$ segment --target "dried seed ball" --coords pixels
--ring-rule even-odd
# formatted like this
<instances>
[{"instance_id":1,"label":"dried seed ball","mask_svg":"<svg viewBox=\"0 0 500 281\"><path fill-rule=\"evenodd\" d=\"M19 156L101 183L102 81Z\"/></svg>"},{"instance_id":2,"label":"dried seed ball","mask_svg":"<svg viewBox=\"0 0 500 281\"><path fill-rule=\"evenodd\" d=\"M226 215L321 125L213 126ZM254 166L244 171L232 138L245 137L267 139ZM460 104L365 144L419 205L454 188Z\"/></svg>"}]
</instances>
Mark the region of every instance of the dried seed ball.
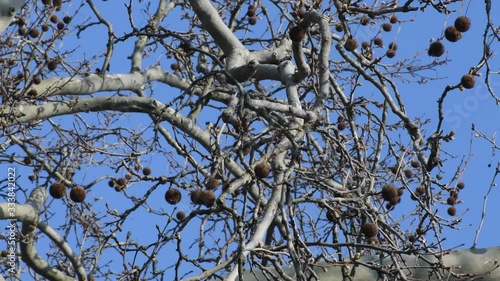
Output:
<instances>
[{"instance_id":1,"label":"dried seed ball","mask_svg":"<svg viewBox=\"0 0 500 281\"><path fill-rule=\"evenodd\" d=\"M397 166L394 166L390 167L391 172L394 174L396 174L398 171L398 167Z\"/></svg>"},{"instance_id":2,"label":"dried seed ball","mask_svg":"<svg viewBox=\"0 0 500 281\"><path fill-rule=\"evenodd\" d=\"M434 57L439 57L444 54L445 49L444 46L441 41L432 42L428 50L428 55Z\"/></svg>"},{"instance_id":3,"label":"dried seed ball","mask_svg":"<svg viewBox=\"0 0 500 281\"><path fill-rule=\"evenodd\" d=\"M391 42L388 46L388 48L393 50L396 51L397 51L398 47L396 43L395 42Z\"/></svg>"},{"instance_id":4,"label":"dried seed ball","mask_svg":"<svg viewBox=\"0 0 500 281\"><path fill-rule=\"evenodd\" d=\"M455 216L457 212L456 208L453 206L452 206L448 208L447 213L451 216Z\"/></svg>"},{"instance_id":5,"label":"dried seed ball","mask_svg":"<svg viewBox=\"0 0 500 281\"><path fill-rule=\"evenodd\" d=\"M47 32L49 30L49 26L47 24L43 24L41 28L43 30L41 31Z\"/></svg>"},{"instance_id":6,"label":"dried seed ball","mask_svg":"<svg viewBox=\"0 0 500 281\"><path fill-rule=\"evenodd\" d=\"M147 176L151 175L152 171L151 168L147 167L144 167L142 171L145 176Z\"/></svg>"},{"instance_id":7,"label":"dried seed ball","mask_svg":"<svg viewBox=\"0 0 500 281\"><path fill-rule=\"evenodd\" d=\"M462 35L454 26L450 26L445 29L445 37L448 41L452 42L456 42L462 38Z\"/></svg>"},{"instance_id":8,"label":"dried seed ball","mask_svg":"<svg viewBox=\"0 0 500 281\"><path fill-rule=\"evenodd\" d=\"M457 199L453 197L449 197L447 200L447 204L449 205L453 205L455 204Z\"/></svg>"},{"instance_id":9,"label":"dried seed ball","mask_svg":"<svg viewBox=\"0 0 500 281\"><path fill-rule=\"evenodd\" d=\"M473 88L475 85L475 77L470 74L465 74L461 79L461 84L464 88L469 89Z\"/></svg>"},{"instance_id":10,"label":"dried seed ball","mask_svg":"<svg viewBox=\"0 0 500 281\"><path fill-rule=\"evenodd\" d=\"M372 223L365 223L361 228L361 232L367 237L375 237L378 233L378 228L376 224Z\"/></svg>"},{"instance_id":11,"label":"dried seed ball","mask_svg":"<svg viewBox=\"0 0 500 281\"><path fill-rule=\"evenodd\" d=\"M440 174L437 174L436 177L439 181L440 180L444 177Z\"/></svg>"},{"instance_id":12,"label":"dried seed ball","mask_svg":"<svg viewBox=\"0 0 500 281\"><path fill-rule=\"evenodd\" d=\"M257 19L254 15L253 17L249 17L248 19L248 23L251 25L255 25L257 23Z\"/></svg>"},{"instance_id":13,"label":"dried seed ball","mask_svg":"<svg viewBox=\"0 0 500 281\"><path fill-rule=\"evenodd\" d=\"M342 121L338 123L337 126L338 130L342 131L343 130L346 128L346 122L344 121Z\"/></svg>"},{"instance_id":14,"label":"dried seed ball","mask_svg":"<svg viewBox=\"0 0 500 281\"><path fill-rule=\"evenodd\" d=\"M459 193L456 191L451 191L450 193L450 197L452 197L456 199L458 199L458 197Z\"/></svg>"},{"instance_id":15,"label":"dried seed ball","mask_svg":"<svg viewBox=\"0 0 500 281\"><path fill-rule=\"evenodd\" d=\"M391 201L390 199L389 203L394 206L401 202L401 198L398 196L391 198Z\"/></svg>"},{"instance_id":16,"label":"dried seed ball","mask_svg":"<svg viewBox=\"0 0 500 281\"><path fill-rule=\"evenodd\" d=\"M175 71L179 70L179 65L176 63L172 63L170 66L171 69Z\"/></svg>"},{"instance_id":17,"label":"dried seed ball","mask_svg":"<svg viewBox=\"0 0 500 281\"><path fill-rule=\"evenodd\" d=\"M31 28L33 29L30 29L29 34L29 36L33 38L37 38L40 34L39 30L35 28Z\"/></svg>"},{"instance_id":18,"label":"dried seed ball","mask_svg":"<svg viewBox=\"0 0 500 281\"><path fill-rule=\"evenodd\" d=\"M249 154L251 150L251 146L249 145L247 145L243 147L242 150L243 155L245 156Z\"/></svg>"},{"instance_id":19,"label":"dried seed ball","mask_svg":"<svg viewBox=\"0 0 500 281\"><path fill-rule=\"evenodd\" d=\"M205 186L207 190L211 190L215 189L220 185L220 181L217 179L213 177L210 177L206 183Z\"/></svg>"},{"instance_id":20,"label":"dried seed ball","mask_svg":"<svg viewBox=\"0 0 500 281\"><path fill-rule=\"evenodd\" d=\"M133 176L131 175L133 174L128 173L126 174L125 175L125 179L127 180L131 180Z\"/></svg>"},{"instance_id":21,"label":"dried seed ball","mask_svg":"<svg viewBox=\"0 0 500 281\"><path fill-rule=\"evenodd\" d=\"M360 24L364 26L366 26L369 22L370 21L368 17L364 16L363 16L360 21Z\"/></svg>"},{"instance_id":22,"label":"dried seed ball","mask_svg":"<svg viewBox=\"0 0 500 281\"><path fill-rule=\"evenodd\" d=\"M331 210L329 209L326 214L327 220L334 223L338 223L340 218L341 218L341 213L342 213L340 209L338 208L334 208L334 210Z\"/></svg>"},{"instance_id":23,"label":"dried seed ball","mask_svg":"<svg viewBox=\"0 0 500 281\"><path fill-rule=\"evenodd\" d=\"M18 30L18 34L22 36L25 36L27 32L27 29L24 27L20 27Z\"/></svg>"},{"instance_id":24,"label":"dried seed ball","mask_svg":"<svg viewBox=\"0 0 500 281\"><path fill-rule=\"evenodd\" d=\"M39 85L41 83L41 79L40 76L36 75L38 76L36 76L33 78L33 82L35 85Z\"/></svg>"},{"instance_id":25,"label":"dried seed ball","mask_svg":"<svg viewBox=\"0 0 500 281\"><path fill-rule=\"evenodd\" d=\"M179 211L178 213L177 211L176 217L179 221L183 221L186 217L186 215L184 211Z\"/></svg>"},{"instance_id":26,"label":"dried seed ball","mask_svg":"<svg viewBox=\"0 0 500 281\"><path fill-rule=\"evenodd\" d=\"M17 22L17 25L20 27L25 25L26 23L26 19L22 18L19 18Z\"/></svg>"},{"instance_id":27,"label":"dried seed ball","mask_svg":"<svg viewBox=\"0 0 500 281\"><path fill-rule=\"evenodd\" d=\"M250 17L254 17L256 13L256 12L255 8L253 9L250 8L252 7L256 7L254 6L249 6L248 10L247 11L247 16Z\"/></svg>"},{"instance_id":28,"label":"dried seed ball","mask_svg":"<svg viewBox=\"0 0 500 281\"><path fill-rule=\"evenodd\" d=\"M49 19L52 23L58 23L59 21L58 17L56 16L58 15L52 14Z\"/></svg>"},{"instance_id":29,"label":"dried seed ball","mask_svg":"<svg viewBox=\"0 0 500 281\"><path fill-rule=\"evenodd\" d=\"M66 24L69 24L71 22L72 18L68 16L64 16L63 18L63 22Z\"/></svg>"},{"instance_id":30,"label":"dried seed ball","mask_svg":"<svg viewBox=\"0 0 500 281\"><path fill-rule=\"evenodd\" d=\"M114 187L115 185L115 181L116 180L112 179L108 181L108 186L110 187Z\"/></svg>"},{"instance_id":31,"label":"dried seed ball","mask_svg":"<svg viewBox=\"0 0 500 281\"><path fill-rule=\"evenodd\" d=\"M190 195L191 200L193 204L198 205L204 204L201 198L202 196L202 191L201 189L197 189L193 191L192 191Z\"/></svg>"},{"instance_id":32,"label":"dried seed ball","mask_svg":"<svg viewBox=\"0 0 500 281\"><path fill-rule=\"evenodd\" d=\"M414 243L417 239L415 235L414 234L410 234L408 237L408 241L412 243Z\"/></svg>"},{"instance_id":33,"label":"dried seed ball","mask_svg":"<svg viewBox=\"0 0 500 281\"><path fill-rule=\"evenodd\" d=\"M348 51L353 51L358 47L358 43L356 39L352 38L348 39L344 45L344 48Z\"/></svg>"},{"instance_id":34,"label":"dried seed ball","mask_svg":"<svg viewBox=\"0 0 500 281\"><path fill-rule=\"evenodd\" d=\"M413 175L413 171L408 169L404 170L404 173L407 178L411 178Z\"/></svg>"},{"instance_id":35,"label":"dried seed ball","mask_svg":"<svg viewBox=\"0 0 500 281\"><path fill-rule=\"evenodd\" d=\"M302 26L298 25L293 27L292 27L289 32L289 35L292 41L296 42L300 42L305 38L306 32L306 31Z\"/></svg>"},{"instance_id":36,"label":"dried seed ball","mask_svg":"<svg viewBox=\"0 0 500 281\"><path fill-rule=\"evenodd\" d=\"M419 196L423 195L425 193L425 189L424 188L420 186L421 187L418 187L416 188L414 193Z\"/></svg>"},{"instance_id":37,"label":"dried seed ball","mask_svg":"<svg viewBox=\"0 0 500 281\"><path fill-rule=\"evenodd\" d=\"M47 68L51 71L55 70L57 68L58 62L56 60L52 60L47 64Z\"/></svg>"},{"instance_id":38,"label":"dried seed ball","mask_svg":"<svg viewBox=\"0 0 500 281\"><path fill-rule=\"evenodd\" d=\"M382 38L378 37L374 39L374 44L377 46L381 47L383 46L383 42Z\"/></svg>"},{"instance_id":39,"label":"dried seed ball","mask_svg":"<svg viewBox=\"0 0 500 281\"><path fill-rule=\"evenodd\" d=\"M265 178L269 176L271 168L269 164L265 162L255 165L254 170L255 173L258 178Z\"/></svg>"},{"instance_id":40,"label":"dried seed ball","mask_svg":"<svg viewBox=\"0 0 500 281\"><path fill-rule=\"evenodd\" d=\"M215 202L215 195L212 191L208 190L204 190L206 191L202 191L201 198L202 201L205 206L209 208L213 206Z\"/></svg>"},{"instance_id":41,"label":"dried seed ball","mask_svg":"<svg viewBox=\"0 0 500 281\"><path fill-rule=\"evenodd\" d=\"M343 32L344 30L343 26L341 25L343 24L338 23L340 24L337 24L335 28L337 32Z\"/></svg>"},{"instance_id":42,"label":"dried seed ball","mask_svg":"<svg viewBox=\"0 0 500 281\"><path fill-rule=\"evenodd\" d=\"M84 201L86 197L86 191L81 187L74 187L71 189L70 196L71 200L72 200L75 202L79 203Z\"/></svg>"},{"instance_id":43,"label":"dried seed ball","mask_svg":"<svg viewBox=\"0 0 500 281\"><path fill-rule=\"evenodd\" d=\"M465 188L465 184L463 182L459 182L458 184L457 182L457 188L460 189L464 189Z\"/></svg>"},{"instance_id":44,"label":"dried seed ball","mask_svg":"<svg viewBox=\"0 0 500 281\"><path fill-rule=\"evenodd\" d=\"M126 185L126 179L124 178L119 178L117 181L117 185L122 187Z\"/></svg>"},{"instance_id":45,"label":"dried seed ball","mask_svg":"<svg viewBox=\"0 0 500 281\"><path fill-rule=\"evenodd\" d=\"M28 156L26 156L23 160L24 164L29 165L32 163L32 159Z\"/></svg>"},{"instance_id":46,"label":"dried seed ball","mask_svg":"<svg viewBox=\"0 0 500 281\"><path fill-rule=\"evenodd\" d=\"M53 1L53 6L61 6L62 4L62 0L53 0L52 3Z\"/></svg>"},{"instance_id":47,"label":"dried seed ball","mask_svg":"<svg viewBox=\"0 0 500 281\"><path fill-rule=\"evenodd\" d=\"M303 9L298 9L296 12L296 13L299 18L303 18L305 15L305 10Z\"/></svg>"},{"instance_id":48,"label":"dried seed ball","mask_svg":"<svg viewBox=\"0 0 500 281\"><path fill-rule=\"evenodd\" d=\"M9 253L7 250L2 250L1 253L2 258L3 257L7 257Z\"/></svg>"},{"instance_id":49,"label":"dried seed ball","mask_svg":"<svg viewBox=\"0 0 500 281\"><path fill-rule=\"evenodd\" d=\"M382 198L386 201L390 201L398 197L398 192L394 185L385 185L382 189L381 195L382 193Z\"/></svg>"},{"instance_id":50,"label":"dried seed ball","mask_svg":"<svg viewBox=\"0 0 500 281\"><path fill-rule=\"evenodd\" d=\"M390 32L392 29L392 24L390 23L385 23L382 25L382 29L387 32Z\"/></svg>"},{"instance_id":51,"label":"dried seed ball","mask_svg":"<svg viewBox=\"0 0 500 281\"><path fill-rule=\"evenodd\" d=\"M397 16L393 15L389 18L391 19L388 21L392 24L396 24L398 21L398 20Z\"/></svg>"},{"instance_id":52,"label":"dried seed ball","mask_svg":"<svg viewBox=\"0 0 500 281\"><path fill-rule=\"evenodd\" d=\"M410 165L414 168L419 168L421 166L419 161L415 160L412 160L410 163Z\"/></svg>"},{"instance_id":53,"label":"dried seed ball","mask_svg":"<svg viewBox=\"0 0 500 281\"><path fill-rule=\"evenodd\" d=\"M391 58L395 57L396 53L397 52L391 49L386 52L386 56L389 58Z\"/></svg>"},{"instance_id":54,"label":"dried seed ball","mask_svg":"<svg viewBox=\"0 0 500 281\"><path fill-rule=\"evenodd\" d=\"M182 197L181 193L178 189L172 188L171 188L167 190L165 194L165 199L169 204L174 205L180 202Z\"/></svg>"},{"instance_id":55,"label":"dried seed ball","mask_svg":"<svg viewBox=\"0 0 500 281\"><path fill-rule=\"evenodd\" d=\"M115 191L119 192L123 190L123 186L117 185L114 187Z\"/></svg>"},{"instance_id":56,"label":"dried seed ball","mask_svg":"<svg viewBox=\"0 0 500 281\"><path fill-rule=\"evenodd\" d=\"M370 47L370 43L367 41L363 41L361 46L362 46L363 49L366 49Z\"/></svg>"},{"instance_id":57,"label":"dried seed ball","mask_svg":"<svg viewBox=\"0 0 500 281\"><path fill-rule=\"evenodd\" d=\"M34 181L36 178L37 177L33 174L30 174L28 177L28 178L30 181Z\"/></svg>"},{"instance_id":58,"label":"dried seed ball","mask_svg":"<svg viewBox=\"0 0 500 281\"><path fill-rule=\"evenodd\" d=\"M43 0L41 1L43 5L50 5L51 4L51 0Z\"/></svg>"},{"instance_id":59,"label":"dried seed ball","mask_svg":"<svg viewBox=\"0 0 500 281\"><path fill-rule=\"evenodd\" d=\"M460 32L465 32L469 30L471 26L471 22L469 18L464 16L461 16L457 18L454 23L454 27Z\"/></svg>"},{"instance_id":60,"label":"dried seed ball","mask_svg":"<svg viewBox=\"0 0 500 281\"><path fill-rule=\"evenodd\" d=\"M58 199L63 198L66 193L66 188L63 183L57 182L50 185L49 192L50 194L53 198Z\"/></svg>"},{"instance_id":61,"label":"dried seed ball","mask_svg":"<svg viewBox=\"0 0 500 281\"><path fill-rule=\"evenodd\" d=\"M63 30L65 26L64 23L60 22L57 24L58 31L59 30Z\"/></svg>"},{"instance_id":62,"label":"dried seed ball","mask_svg":"<svg viewBox=\"0 0 500 281\"><path fill-rule=\"evenodd\" d=\"M38 93L36 89L32 89L27 93L28 95L29 96L34 97L38 95Z\"/></svg>"}]
</instances>

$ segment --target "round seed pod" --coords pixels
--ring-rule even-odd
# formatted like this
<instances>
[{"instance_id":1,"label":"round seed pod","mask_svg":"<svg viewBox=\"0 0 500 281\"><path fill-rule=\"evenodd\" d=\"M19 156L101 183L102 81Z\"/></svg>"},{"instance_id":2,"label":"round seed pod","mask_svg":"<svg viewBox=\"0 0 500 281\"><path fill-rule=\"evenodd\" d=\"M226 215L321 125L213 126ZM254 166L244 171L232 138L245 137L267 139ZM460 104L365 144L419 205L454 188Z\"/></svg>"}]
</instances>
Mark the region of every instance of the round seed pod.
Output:
<instances>
[{"instance_id":1,"label":"round seed pod","mask_svg":"<svg viewBox=\"0 0 500 281\"><path fill-rule=\"evenodd\" d=\"M177 189L173 188L171 188L167 190L165 194L165 199L169 204L174 205L180 202L182 197L182 196L181 192Z\"/></svg>"},{"instance_id":2,"label":"round seed pod","mask_svg":"<svg viewBox=\"0 0 500 281\"><path fill-rule=\"evenodd\" d=\"M386 201L390 201L398 197L398 192L394 185L385 185L382 189L381 195L382 193L382 198Z\"/></svg>"},{"instance_id":3,"label":"round seed pod","mask_svg":"<svg viewBox=\"0 0 500 281\"><path fill-rule=\"evenodd\" d=\"M18 34L21 36L25 36L27 33L27 29L24 27L20 27L18 30Z\"/></svg>"},{"instance_id":4,"label":"round seed pod","mask_svg":"<svg viewBox=\"0 0 500 281\"><path fill-rule=\"evenodd\" d=\"M334 223L339 223L340 218L341 220L341 215L342 213L340 209L335 207L333 211L329 209L326 214L327 220Z\"/></svg>"},{"instance_id":5,"label":"round seed pod","mask_svg":"<svg viewBox=\"0 0 500 281\"><path fill-rule=\"evenodd\" d=\"M71 200L75 202L79 203L84 201L86 197L86 191L81 187L74 187L71 189L70 196Z\"/></svg>"},{"instance_id":6,"label":"round seed pod","mask_svg":"<svg viewBox=\"0 0 500 281\"><path fill-rule=\"evenodd\" d=\"M123 190L123 186L117 185L114 187L115 191L119 192Z\"/></svg>"},{"instance_id":7,"label":"round seed pod","mask_svg":"<svg viewBox=\"0 0 500 281\"><path fill-rule=\"evenodd\" d=\"M363 41L361 45L362 48L365 49L366 49L370 47L370 43L367 41Z\"/></svg>"},{"instance_id":8,"label":"round seed pod","mask_svg":"<svg viewBox=\"0 0 500 281\"><path fill-rule=\"evenodd\" d=\"M28 156L26 156L23 160L24 164L29 165L32 163L32 159Z\"/></svg>"},{"instance_id":9,"label":"round seed pod","mask_svg":"<svg viewBox=\"0 0 500 281\"><path fill-rule=\"evenodd\" d=\"M368 25L368 24L370 20L368 17L364 16L360 19L360 24L364 26Z\"/></svg>"},{"instance_id":10,"label":"round seed pod","mask_svg":"<svg viewBox=\"0 0 500 281\"><path fill-rule=\"evenodd\" d=\"M64 16L63 18L63 22L66 24L69 24L71 22L72 18L68 16Z\"/></svg>"},{"instance_id":11,"label":"round seed pod","mask_svg":"<svg viewBox=\"0 0 500 281\"><path fill-rule=\"evenodd\" d=\"M49 30L49 26L47 24L43 24L41 27L42 31L47 32Z\"/></svg>"},{"instance_id":12,"label":"round seed pod","mask_svg":"<svg viewBox=\"0 0 500 281\"><path fill-rule=\"evenodd\" d=\"M458 199L458 195L459 195L458 191L457 191L454 190L450 192L450 197L454 197L452 198Z\"/></svg>"},{"instance_id":13,"label":"round seed pod","mask_svg":"<svg viewBox=\"0 0 500 281\"><path fill-rule=\"evenodd\" d=\"M220 181L217 179L213 177L210 177L206 183L205 186L207 190L213 190L215 189L220 185Z\"/></svg>"},{"instance_id":14,"label":"round seed pod","mask_svg":"<svg viewBox=\"0 0 500 281\"><path fill-rule=\"evenodd\" d=\"M417 239L417 238L414 234L410 234L408 237L408 241L412 243L414 243Z\"/></svg>"},{"instance_id":15,"label":"round seed pod","mask_svg":"<svg viewBox=\"0 0 500 281\"><path fill-rule=\"evenodd\" d=\"M391 49L386 52L386 56L389 58L391 58L395 57L396 53L396 51Z\"/></svg>"},{"instance_id":16,"label":"round seed pod","mask_svg":"<svg viewBox=\"0 0 500 281\"><path fill-rule=\"evenodd\" d=\"M175 71L179 70L179 65L176 63L172 63L170 66L171 69Z\"/></svg>"},{"instance_id":17,"label":"round seed pod","mask_svg":"<svg viewBox=\"0 0 500 281\"><path fill-rule=\"evenodd\" d=\"M378 245L379 243L379 241L377 237L370 237L367 239L367 243L371 245Z\"/></svg>"},{"instance_id":18,"label":"round seed pod","mask_svg":"<svg viewBox=\"0 0 500 281\"><path fill-rule=\"evenodd\" d=\"M445 37L448 41L452 42L456 42L462 38L462 36L461 32L457 30L454 26L450 26L445 29Z\"/></svg>"},{"instance_id":19,"label":"round seed pod","mask_svg":"<svg viewBox=\"0 0 500 281\"><path fill-rule=\"evenodd\" d=\"M378 37L376 38L375 38L373 42L374 42L375 45L381 47L383 46L383 42L382 38Z\"/></svg>"},{"instance_id":20,"label":"round seed pod","mask_svg":"<svg viewBox=\"0 0 500 281\"><path fill-rule=\"evenodd\" d=\"M59 199L65 196L66 192L66 188L63 183L57 182L52 184L51 185L49 188L49 192L52 197L56 199Z\"/></svg>"},{"instance_id":21,"label":"round seed pod","mask_svg":"<svg viewBox=\"0 0 500 281\"><path fill-rule=\"evenodd\" d=\"M250 17L254 17L256 13L256 10L254 9L250 9L250 7L252 7L251 5L247 11L247 16Z\"/></svg>"},{"instance_id":22,"label":"round seed pod","mask_svg":"<svg viewBox=\"0 0 500 281\"><path fill-rule=\"evenodd\" d=\"M35 85L39 85L41 83L41 79L40 76L36 75L38 76L36 76L33 78L33 82Z\"/></svg>"},{"instance_id":23,"label":"round seed pod","mask_svg":"<svg viewBox=\"0 0 500 281\"><path fill-rule=\"evenodd\" d=\"M201 198L202 196L202 190L200 189L196 189L191 192L190 196L192 203L196 205L200 205L204 203L203 202Z\"/></svg>"},{"instance_id":24,"label":"round seed pod","mask_svg":"<svg viewBox=\"0 0 500 281\"><path fill-rule=\"evenodd\" d=\"M412 160L410 163L410 165L414 168L419 168L421 166L420 162L416 160Z\"/></svg>"},{"instance_id":25,"label":"round seed pod","mask_svg":"<svg viewBox=\"0 0 500 281\"><path fill-rule=\"evenodd\" d=\"M397 51L398 47L398 46L395 42L391 42L388 46L388 48L392 50Z\"/></svg>"},{"instance_id":26,"label":"round seed pod","mask_svg":"<svg viewBox=\"0 0 500 281\"><path fill-rule=\"evenodd\" d=\"M389 205L390 204L393 206L397 205L399 202L400 204L401 198L398 196L394 197L389 201Z\"/></svg>"},{"instance_id":27,"label":"round seed pod","mask_svg":"<svg viewBox=\"0 0 500 281\"><path fill-rule=\"evenodd\" d=\"M298 17L302 19L303 17L304 19L305 14L305 10L303 9L300 9L296 10L296 13Z\"/></svg>"},{"instance_id":28,"label":"round seed pod","mask_svg":"<svg viewBox=\"0 0 500 281\"><path fill-rule=\"evenodd\" d=\"M390 23L386 23L382 24L382 29L386 32L390 32L392 29L392 24Z\"/></svg>"},{"instance_id":29,"label":"round seed pod","mask_svg":"<svg viewBox=\"0 0 500 281\"><path fill-rule=\"evenodd\" d=\"M404 187L400 187L402 188L397 189L397 193L400 198L404 193L404 189L405 191Z\"/></svg>"},{"instance_id":30,"label":"round seed pod","mask_svg":"<svg viewBox=\"0 0 500 281\"><path fill-rule=\"evenodd\" d=\"M257 19L254 15L253 17L249 17L248 19L248 23L251 25L255 25L257 23Z\"/></svg>"},{"instance_id":31,"label":"round seed pod","mask_svg":"<svg viewBox=\"0 0 500 281\"><path fill-rule=\"evenodd\" d=\"M59 22L58 24L57 22L57 26L58 30L62 30L66 27L65 26L63 22Z\"/></svg>"},{"instance_id":32,"label":"round seed pod","mask_svg":"<svg viewBox=\"0 0 500 281\"><path fill-rule=\"evenodd\" d=\"M143 168L143 171L142 171L145 176L147 176L151 175L152 171L151 168L147 167Z\"/></svg>"},{"instance_id":33,"label":"round seed pod","mask_svg":"<svg viewBox=\"0 0 500 281\"><path fill-rule=\"evenodd\" d=\"M447 213L451 216L455 216L457 212L456 208L453 206L452 206L448 208Z\"/></svg>"},{"instance_id":34,"label":"round seed pod","mask_svg":"<svg viewBox=\"0 0 500 281\"><path fill-rule=\"evenodd\" d=\"M119 178L116 182L118 186L121 186L122 187L126 185L126 179L124 178Z\"/></svg>"},{"instance_id":35,"label":"round seed pod","mask_svg":"<svg viewBox=\"0 0 500 281\"><path fill-rule=\"evenodd\" d=\"M179 211L178 213L177 211L176 217L179 221L183 221L186 217L186 215L184 211Z\"/></svg>"},{"instance_id":36,"label":"round seed pod","mask_svg":"<svg viewBox=\"0 0 500 281\"><path fill-rule=\"evenodd\" d=\"M447 200L447 204L449 205L453 205L455 204L457 199L453 197L449 197Z\"/></svg>"},{"instance_id":37,"label":"round seed pod","mask_svg":"<svg viewBox=\"0 0 500 281\"><path fill-rule=\"evenodd\" d=\"M372 223L365 223L361 228L361 233L362 233L368 238L377 236L378 232L378 227L376 224Z\"/></svg>"},{"instance_id":38,"label":"round seed pod","mask_svg":"<svg viewBox=\"0 0 500 281\"><path fill-rule=\"evenodd\" d=\"M51 71L55 70L57 68L58 64L57 60L52 60L47 64L47 68Z\"/></svg>"},{"instance_id":39,"label":"round seed pod","mask_svg":"<svg viewBox=\"0 0 500 281\"><path fill-rule=\"evenodd\" d=\"M389 18L391 19L388 21L392 24L396 24L398 21L398 20L397 16L393 15Z\"/></svg>"},{"instance_id":40,"label":"round seed pod","mask_svg":"<svg viewBox=\"0 0 500 281\"><path fill-rule=\"evenodd\" d=\"M206 191L202 191L201 198L202 201L205 206L209 208L213 206L215 202L215 195L212 191L208 190L204 190Z\"/></svg>"},{"instance_id":41,"label":"round seed pod","mask_svg":"<svg viewBox=\"0 0 500 281\"><path fill-rule=\"evenodd\" d=\"M445 49L444 46L441 41L432 42L428 50L428 55L434 57L439 57L444 54Z\"/></svg>"},{"instance_id":42,"label":"round seed pod","mask_svg":"<svg viewBox=\"0 0 500 281\"><path fill-rule=\"evenodd\" d=\"M133 176L132 174L128 173L126 174L125 175L125 179L127 180L131 180Z\"/></svg>"},{"instance_id":43,"label":"round seed pod","mask_svg":"<svg viewBox=\"0 0 500 281\"><path fill-rule=\"evenodd\" d=\"M269 164L267 162L263 162L263 163L256 164L254 168L255 175L259 178L266 178L269 176L271 168Z\"/></svg>"},{"instance_id":44,"label":"round seed pod","mask_svg":"<svg viewBox=\"0 0 500 281\"><path fill-rule=\"evenodd\" d=\"M457 183L457 188L460 189L464 189L465 187L465 186L464 182L461 182Z\"/></svg>"},{"instance_id":45,"label":"round seed pod","mask_svg":"<svg viewBox=\"0 0 500 281\"><path fill-rule=\"evenodd\" d=\"M52 14L49 19L52 23L58 23L59 21L58 17L56 16L58 15Z\"/></svg>"},{"instance_id":46,"label":"round seed pod","mask_svg":"<svg viewBox=\"0 0 500 281\"><path fill-rule=\"evenodd\" d=\"M27 94L29 95L27 96L35 97L39 94L38 93L36 89L31 89Z\"/></svg>"},{"instance_id":47,"label":"round seed pod","mask_svg":"<svg viewBox=\"0 0 500 281\"><path fill-rule=\"evenodd\" d=\"M464 88L469 89L473 88L475 85L475 77L470 74L465 74L461 79L461 84Z\"/></svg>"},{"instance_id":48,"label":"round seed pod","mask_svg":"<svg viewBox=\"0 0 500 281\"><path fill-rule=\"evenodd\" d=\"M398 170L398 167L397 166L393 166L389 168L393 174L397 174Z\"/></svg>"},{"instance_id":49,"label":"round seed pod","mask_svg":"<svg viewBox=\"0 0 500 281\"><path fill-rule=\"evenodd\" d=\"M342 23L341 25L340 23L336 25L335 28L337 32L343 32L344 30L343 25L342 27Z\"/></svg>"},{"instance_id":50,"label":"round seed pod","mask_svg":"<svg viewBox=\"0 0 500 281\"><path fill-rule=\"evenodd\" d=\"M423 195L424 193L425 195L425 189L422 187L418 187L416 188L414 193L419 196Z\"/></svg>"},{"instance_id":51,"label":"round seed pod","mask_svg":"<svg viewBox=\"0 0 500 281\"><path fill-rule=\"evenodd\" d=\"M0 257L7 257L9 253L7 250L2 250L0 255L2 256Z\"/></svg>"},{"instance_id":52,"label":"round seed pod","mask_svg":"<svg viewBox=\"0 0 500 281\"><path fill-rule=\"evenodd\" d=\"M436 177L436 179L440 180L444 177L440 174L437 174Z\"/></svg>"},{"instance_id":53,"label":"round seed pod","mask_svg":"<svg viewBox=\"0 0 500 281\"><path fill-rule=\"evenodd\" d=\"M468 17L464 16L461 16L457 18L454 23L454 27L460 32L466 32L470 29L471 25L471 21Z\"/></svg>"},{"instance_id":54,"label":"round seed pod","mask_svg":"<svg viewBox=\"0 0 500 281\"><path fill-rule=\"evenodd\" d=\"M407 170L404 170L405 177L407 178L411 178L413 175L413 171L409 169L405 169Z\"/></svg>"},{"instance_id":55,"label":"round seed pod","mask_svg":"<svg viewBox=\"0 0 500 281\"><path fill-rule=\"evenodd\" d=\"M292 41L296 42L300 42L305 38L306 32L306 31L302 26L298 25L293 27L290 29L289 35Z\"/></svg>"},{"instance_id":56,"label":"round seed pod","mask_svg":"<svg viewBox=\"0 0 500 281\"><path fill-rule=\"evenodd\" d=\"M29 35L32 38L37 38L40 34L39 30L35 28L32 28L31 30L30 28Z\"/></svg>"},{"instance_id":57,"label":"round seed pod","mask_svg":"<svg viewBox=\"0 0 500 281\"><path fill-rule=\"evenodd\" d=\"M347 126L345 121L342 121L337 124L337 129L340 131L344 130L345 128L346 130L346 126Z\"/></svg>"},{"instance_id":58,"label":"round seed pod","mask_svg":"<svg viewBox=\"0 0 500 281\"><path fill-rule=\"evenodd\" d=\"M61 6L62 4L62 0L53 0L52 3L53 1L53 6Z\"/></svg>"},{"instance_id":59,"label":"round seed pod","mask_svg":"<svg viewBox=\"0 0 500 281\"><path fill-rule=\"evenodd\" d=\"M356 39L352 38L348 39L344 45L344 48L348 51L353 51L358 47L358 43Z\"/></svg>"}]
</instances>

